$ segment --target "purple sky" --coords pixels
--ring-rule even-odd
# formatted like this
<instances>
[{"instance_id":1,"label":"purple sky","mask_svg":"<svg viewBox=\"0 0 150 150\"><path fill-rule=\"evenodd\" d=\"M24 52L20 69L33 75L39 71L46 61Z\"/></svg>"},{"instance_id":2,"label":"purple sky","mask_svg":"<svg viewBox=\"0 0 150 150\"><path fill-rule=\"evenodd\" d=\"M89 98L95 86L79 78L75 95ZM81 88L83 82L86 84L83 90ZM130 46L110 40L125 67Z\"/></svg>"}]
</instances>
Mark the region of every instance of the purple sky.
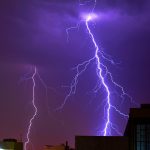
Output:
<instances>
[{"instance_id":1,"label":"purple sky","mask_svg":"<svg viewBox=\"0 0 150 150\"><path fill-rule=\"evenodd\" d=\"M24 141L27 128L28 122L33 113L31 104L32 94L32 80L24 81L23 76L28 73L30 76L32 72L31 67L36 65L42 78L49 87L48 96L48 100L46 97L45 89L37 78L36 83L36 104L38 108L38 116L34 121L31 136L31 140L35 147L41 147L46 144L57 144L62 143L67 139L73 146L74 142L74 135L96 135L98 129L103 127L103 99L104 95L102 93L95 95L92 90L96 84L97 78L95 74L95 63L91 64L86 72L80 77L77 89L76 94L69 99L62 112L56 112L54 111L63 101L69 89L66 87L62 87L62 85L68 86L75 74L73 67L82 62L92 57L94 53L91 41L88 37L85 25L82 21L80 28L71 31L69 35L69 42L67 42L66 28L76 25L80 19L80 15L84 12L89 12L93 3L89 2L86 6L79 7L78 0L57 0L57 2L53 0L15 0L11 1L7 0L0 0L0 7L0 74L0 116L1 120L0 129L0 138L12 137L19 138L21 133ZM96 22L95 26L90 26L95 36L97 42L107 54L111 55L118 65L111 65L105 62L112 73L115 81L124 86L127 93L129 93L137 103L149 103L150 97L150 66L150 7L148 0L125 0L121 2L118 0L100 0L97 4L94 12L102 16ZM118 99L113 99L113 104L116 104L123 112L128 113L130 107L136 106L126 100L121 107L119 96ZM116 117L112 117L113 122L121 127L119 130L123 133L126 123L124 119L112 113Z\"/></svg>"}]
</instances>

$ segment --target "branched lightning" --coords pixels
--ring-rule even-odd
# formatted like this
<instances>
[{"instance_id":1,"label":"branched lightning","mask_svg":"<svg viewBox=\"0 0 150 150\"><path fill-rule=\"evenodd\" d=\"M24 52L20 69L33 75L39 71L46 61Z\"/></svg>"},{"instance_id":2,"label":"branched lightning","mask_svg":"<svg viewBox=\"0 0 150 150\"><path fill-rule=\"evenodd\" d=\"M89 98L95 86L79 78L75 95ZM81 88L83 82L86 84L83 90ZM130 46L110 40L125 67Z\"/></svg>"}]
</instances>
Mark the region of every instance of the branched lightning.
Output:
<instances>
[{"instance_id":1,"label":"branched lightning","mask_svg":"<svg viewBox=\"0 0 150 150\"><path fill-rule=\"evenodd\" d=\"M76 73L69 87L69 91L60 107L57 108L57 110L62 110L64 107L67 101L70 97L76 93L76 89L78 84L79 77L87 70L88 66L89 65L93 62L96 62L96 69L98 80L98 86L97 84L94 91L97 93L101 85L103 87L105 91L106 97L104 108L104 118L105 122L104 123L104 127L101 132L97 132L99 133L97 134L101 133L104 136L111 135L111 129L115 131L118 135L122 135L121 134L115 125L112 123L111 118L111 110L116 112L120 115L125 118L128 118L128 115L119 110L116 106L112 104L111 99L111 93L110 88L107 82L108 81L109 81L117 88L121 91L121 95L120 96L123 101L126 96L132 103L136 103L132 100L132 97L128 94L127 94L122 86L113 80L113 77L107 66L102 63L102 60L105 60L109 62L114 65L115 64L116 64L109 55L105 54L103 50L101 50L96 41L91 29L90 28L90 22L92 22L93 18L93 13L96 6L96 0L93 0L94 4L92 9L90 13L84 19L86 29L89 36L93 44L94 48L94 56L78 65L74 68L76 71ZM69 37L69 30L77 28L79 28L80 25L78 23L75 27L71 27L67 29L66 28L67 36L67 41ZM91 1L86 1L81 3L81 1L79 1L80 5L85 5L90 2L93 2Z\"/></svg>"},{"instance_id":2,"label":"branched lightning","mask_svg":"<svg viewBox=\"0 0 150 150\"><path fill-rule=\"evenodd\" d=\"M29 122L29 124L26 136L27 139L24 146L24 149L27 150L27 145L29 144L30 140L30 134L33 122L33 121L35 118L37 114L37 110L38 111L36 106L35 103L35 88L36 86L35 77L37 73L37 69L38 68L34 67L34 71L32 77L31 78L33 83L32 90L32 104L34 109L34 113Z\"/></svg>"},{"instance_id":3,"label":"branched lightning","mask_svg":"<svg viewBox=\"0 0 150 150\"><path fill-rule=\"evenodd\" d=\"M79 31L80 24L78 23L77 22L76 26L70 27L66 29L67 38L67 42L69 42L69 31L74 29L78 29Z\"/></svg>"},{"instance_id":4,"label":"branched lightning","mask_svg":"<svg viewBox=\"0 0 150 150\"><path fill-rule=\"evenodd\" d=\"M122 96L126 95L127 96L131 99L131 97L126 93L125 92L123 87L114 81L112 75L108 70L107 66L106 66L102 63L100 59L99 54L100 53L103 59L105 59L110 62L113 63L114 63L113 61L103 55L104 54L102 50L102 52L100 52L99 47L96 42L93 34L89 26L89 23L92 19L90 15L90 13L86 20L85 25L86 23L86 27L88 31L88 33L94 45L95 49L95 55L94 57L96 61L96 65L97 75L103 86L106 92L107 97L106 104L104 108L104 109L106 112L105 121L106 119L105 125L103 130L103 134L104 136L109 135L110 135L111 131L110 132L110 128L115 129L116 132L117 130L117 133L121 133L115 128L114 128L110 118L110 109L113 108L116 112L120 114L121 116L129 118L127 117L129 116L123 113L114 106L111 104L111 100L110 97L111 93L109 87L106 82L105 80L105 76L103 75L103 71L106 72L106 75L109 75L111 82L116 86L121 89L122 94L121 94ZM104 71L103 69L104 67Z\"/></svg>"},{"instance_id":5,"label":"branched lightning","mask_svg":"<svg viewBox=\"0 0 150 150\"><path fill-rule=\"evenodd\" d=\"M93 58L89 60L77 65L75 68L72 68L76 70L76 74L74 78L71 83L69 93L68 93L60 107L59 107L55 110L62 110L67 101L70 96L76 93L77 83L78 85L78 79L81 74L87 69L87 67L94 58Z\"/></svg>"}]
</instances>

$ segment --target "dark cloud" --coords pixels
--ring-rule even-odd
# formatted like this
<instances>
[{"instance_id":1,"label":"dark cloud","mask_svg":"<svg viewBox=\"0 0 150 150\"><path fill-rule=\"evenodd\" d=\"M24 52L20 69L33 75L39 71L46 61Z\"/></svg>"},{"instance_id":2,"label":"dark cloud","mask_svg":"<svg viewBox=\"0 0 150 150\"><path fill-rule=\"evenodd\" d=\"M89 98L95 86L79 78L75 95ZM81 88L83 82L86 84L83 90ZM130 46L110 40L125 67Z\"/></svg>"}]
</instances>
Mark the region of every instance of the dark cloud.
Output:
<instances>
[{"instance_id":1,"label":"dark cloud","mask_svg":"<svg viewBox=\"0 0 150 150\"><path fill-rule=\"evenodd\" d=\"M111 9L115 9L113 10L117 9L121 11L121 13L126 13L132 15L134 15L142 13L146 11L149 11L149 5L150 7L149 3L150 4L148 0L131 0L133 1L127 0L122 1L118 0L101 0L103 1L98 1L97 10L107 10L109 11Z\"/></svg>"}]
</instances>

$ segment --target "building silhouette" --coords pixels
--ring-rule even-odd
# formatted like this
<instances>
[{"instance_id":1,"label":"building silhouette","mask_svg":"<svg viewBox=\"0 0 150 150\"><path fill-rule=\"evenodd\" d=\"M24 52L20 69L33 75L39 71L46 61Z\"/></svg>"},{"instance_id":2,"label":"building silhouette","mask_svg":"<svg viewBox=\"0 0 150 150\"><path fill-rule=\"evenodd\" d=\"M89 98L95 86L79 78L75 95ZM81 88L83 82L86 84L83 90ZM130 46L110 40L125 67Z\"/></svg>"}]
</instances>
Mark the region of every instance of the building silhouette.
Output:
<instances>
[{"instance_id":1,"label":"building silhouette","mask_svg":"<svg viewBox=\"0 0 150 150\"><path fill-rule=\"evenodd\" d=\"M142 104L140 108L132 108L130 109L129 118L124 134L124 136L80 136L76 136L75 139L75 149L78 150L150 150L150 104Z\"/></svg>"},{"instance_id":2,"label":"building silhouette","mask_svg":"<svg viewBox=\"0 0 150 150\"><path fill-rule=\"evenodd\" d=\"M106 137L102 136L76 136L75 139L75 149L78 150L128 150L129 148L128 143L128 139L127 137L115 136L104 136Z\"/></svg>"},{"instance_id":3,"label":"building silhouette","mask_svg":"<svg viewBox=\"0 0 150 150\"><path fill-rule=\"evenodd\" d=\"M60 144L62 145L51 146L53 145L45 145L43 150L65 150L65 148L64 144Z\"/></svg>"},{"instance_id":4,"label":"building silhouette","mask_svg":"<svg viewBox=\"0 0 150 150\"><path fill-rule=\"evenodd\" d=\"M23 142L19 142L15 139L5 139L2 141L0 141L0 150L23 150Z\"/></svg>"},{"instance_id":5,"label":"building silhouette","mask_svg":"<svg viewBox=\"0 0 150 150\"><path fill-rule=\"evenodd\" d=\"M129 138L129 146L130 150L150 150L150 104L143 104L142 103L141 108L134 108L130 109L129 119L128 121L124 135L125 136Z\"/></svg>"},{"instance_id":6,"label":"building silhouette","mask_svg":"<svg viewBox=\"0 0 150 150\"><path fill-rule=\"evenodd\" d=\"M49 145L45 145L43 150L73 150L69 148L71 147L68 146L68 144L67 140L65 144L63 144L55 146Z\"/></svg>"}]
</instances>

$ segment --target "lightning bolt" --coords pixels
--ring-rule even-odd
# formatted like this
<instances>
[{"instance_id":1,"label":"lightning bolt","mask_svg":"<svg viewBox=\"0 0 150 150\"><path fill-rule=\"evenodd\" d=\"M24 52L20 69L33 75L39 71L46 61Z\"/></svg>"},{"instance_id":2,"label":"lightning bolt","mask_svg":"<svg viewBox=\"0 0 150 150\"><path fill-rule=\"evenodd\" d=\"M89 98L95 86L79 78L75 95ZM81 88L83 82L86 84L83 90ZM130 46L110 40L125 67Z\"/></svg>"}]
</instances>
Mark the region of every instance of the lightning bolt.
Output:
<instances>
[{"instance_id":1,"label":"lightning bolt","mask_svg":"<svg viewBox=\"0 0 150 150\"><path fill-rule=\"evenodd\" d=\"M94 4L92 9L90 13L84 19L85 25L87 32L93 44L95 52L94 56L90 58L91 59L85 61L73 68L75 71L76 69L76 73L69 87L69 91L65 98L63 102L56 110L58 110L62 111L62 110L64 107L69 98L76 93L76 89L78 84L79 77L86 71L88 67L92 62L96 62L96 66L97 76L99 81L103 87L105 91L106 95L105 103L104 108L104 118L105 122L102 131L98 131L98 135L102 134L100 135L106 136L111 135L111 129L115 131L118 135L122 135L121 134L116 125L113 124L111 120L111 110L115 111L116 112L120 115L126 119L128 119L129 116L121 111L114 105L112 104L111 99L111 92L108 83L105 81L108 80L116 87L121 90L121 99L124 100L126 96L132 103L136 104L132 99L132 97L128 94L125 91L123 87L113 80L113 77L111 73L108 69L107 66L102 63L102 59L107 61L114 65L115 63L111 58L111 57L103 52L104 51L100 49L97 43L90 27L90 24L95 16L93 13L96 6L96 0L93 0ZM68 42L69 35L69 31L73 29L78 28L80 27L79 22L76 26L66 29L67 36L67 40ZM79 1L80 5L84 5L92 1L87 1L83 3L80 2L82 1ZM98 88L96 86L96 92L98 92ZM107 80L106 78L107 76Z\"/></svg>"},{"instance_id":2,"label":"lightning bolt","mask_svg":"<svg viewBox=\"0 0 150 150\"><path fill-rule=\"evenodd\" d=\"M47 85L41 76L37 68L38 67L31 67L27 73L23 75L23 78L22 76L18 83L20 84L21 83L24 81L32 80L32 102L33 110L34 112L29 121L29 124L27 130L26 136L26 140L24 146L24 150L25 150L29 149L27 148L29 143L30 143L30 137L31 131L33 124L33 122L36 116L37 116L38 110L38 109L35 103L35 93L36 83L36 79L40 81L41 85L44 87L46 94L46 106L48 111L48 115L50 115L50 113L49 108L50 110L48 103L48 91L50 90L54 92L54 93L58 93L57 92L55 89L55 88L48 86ZM56 118L52 118L52 114L51 113L51 118L61 124L63 124L62 122L57 120ZM31 146L33 147L34 146L31 142Z\"/></svg>"},{"instance_id":3,"label":"lightning bolt","mask_svg":"<svg viewBox=\"0 0 150 150\"><path fill-rule=\"evenodd\" d=\"M34 109L34 113L29 122L29 124L26 136L27 139L24 145L24 149L27 150L27 146L30 142L30 135L33 122L37 114L38 109L37 108L35 102L35 88L36 86L35 77L37 73L37 69L38 68L34 67L34 71L31 78L32 80L33 85L32 88L32 104Z\"/></svg>"},{"instance_id":4,"label":"lightning bolt","mask_svg":"<svg viewBox=\"0 0 150 150\"><path fill-rule=\"evenodd\" d=\"M107 95L107 115L106 120L107 120L105 125L104 132L104 136L108 135L107 134L107 130L110 123L110 110L111 106L110 101L110 94L109 87L108 87L102 74L102 70L99 55L98 57L99 48L90 29L89 26L89 24L88 24L91 19L90 15L89 15L86 20L86 27L88 31L90 37L94 45L95 49L95 54L94 58L96 59L97 69L97 74L99 79L101 80L102 84L104 87L106 91Z\"/></svg>"}]
</instances>

